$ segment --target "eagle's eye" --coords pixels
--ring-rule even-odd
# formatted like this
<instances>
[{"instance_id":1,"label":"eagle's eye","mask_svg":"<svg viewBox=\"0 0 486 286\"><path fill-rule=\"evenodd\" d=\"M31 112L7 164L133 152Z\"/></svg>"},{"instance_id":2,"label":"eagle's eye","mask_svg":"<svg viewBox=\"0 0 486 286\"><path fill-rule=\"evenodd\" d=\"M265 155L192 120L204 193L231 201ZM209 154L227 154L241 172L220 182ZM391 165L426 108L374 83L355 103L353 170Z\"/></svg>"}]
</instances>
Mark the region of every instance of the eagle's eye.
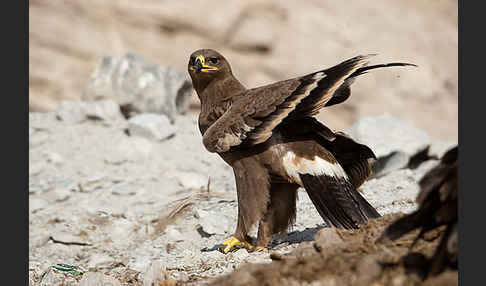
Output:
<instances>
[{"instance_id":1,"label":"eagle's eye","mask_svg":"<svg viewBox=\"0 0 486 286\"><path fill-rule=\"evenodd\" d=\"M209 61L213 64L217 64L219 60L217 60L219 59L215 57L211 57L210 59L209 57Z\"/></svg>"},{"instance_id":2,"label":"eagle's eye","mask_svg":"<svg viewBox=\"0 0 486 286\"><path fill-rule=\"evenodd\" d=\"M190 59L189 64L193 65L195 61L195 57L193 56L191 56Z\"/></svg>"}]
</instances>

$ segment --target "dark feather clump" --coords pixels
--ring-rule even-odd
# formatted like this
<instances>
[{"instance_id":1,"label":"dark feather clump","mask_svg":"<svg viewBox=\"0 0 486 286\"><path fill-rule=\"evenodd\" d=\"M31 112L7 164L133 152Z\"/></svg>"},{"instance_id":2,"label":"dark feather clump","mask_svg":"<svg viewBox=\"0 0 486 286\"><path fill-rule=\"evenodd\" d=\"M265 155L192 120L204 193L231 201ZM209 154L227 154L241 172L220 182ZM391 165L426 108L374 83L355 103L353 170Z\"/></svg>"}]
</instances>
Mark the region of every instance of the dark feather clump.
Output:
<instances>
[{"instance_id":1,"label":"dark feather clump","mask_svg":"<svg viewBox=\"0 0 486 286\"><path fill-rule=\"evenodd\" d=\"M401 218L388 227L378 240L379 243L389 240L395 240L416 229L421 229L414 243L419 239L427 232L438 227L446 225L447 226L440 243L434 255L431 259L427 271L428 275L434 275L438 274L448 267L457 268L457 224L458 220L457 215L458 185L458 147L456 146L447 152L442 158L440 163L432 169L421 179L419 183L421 190L417 198L417 203L420 205L416 211Z\"/></svg>"}]
</instances>

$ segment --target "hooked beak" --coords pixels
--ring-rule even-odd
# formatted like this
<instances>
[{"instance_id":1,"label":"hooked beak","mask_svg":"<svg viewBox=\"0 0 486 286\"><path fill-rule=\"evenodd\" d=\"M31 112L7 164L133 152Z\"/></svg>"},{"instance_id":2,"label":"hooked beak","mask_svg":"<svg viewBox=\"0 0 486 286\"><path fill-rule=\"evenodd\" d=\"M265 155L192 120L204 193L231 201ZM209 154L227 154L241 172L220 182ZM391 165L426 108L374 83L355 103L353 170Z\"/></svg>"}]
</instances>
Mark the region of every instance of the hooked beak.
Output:
<instances>
[{"instance_id":1,"label":"hooked beak","mask_svg":"<svg viewBox=\"0 0 486 286\"><path fill-rule=\"evenodd\" d=\"M197 57L196 58L194 64L191 68L193 70L197 72L205 72L214 70L218 70L218 68L213 66L206 65L205 63L205 59L202 55Z\"/></svg>"}]
</instances>

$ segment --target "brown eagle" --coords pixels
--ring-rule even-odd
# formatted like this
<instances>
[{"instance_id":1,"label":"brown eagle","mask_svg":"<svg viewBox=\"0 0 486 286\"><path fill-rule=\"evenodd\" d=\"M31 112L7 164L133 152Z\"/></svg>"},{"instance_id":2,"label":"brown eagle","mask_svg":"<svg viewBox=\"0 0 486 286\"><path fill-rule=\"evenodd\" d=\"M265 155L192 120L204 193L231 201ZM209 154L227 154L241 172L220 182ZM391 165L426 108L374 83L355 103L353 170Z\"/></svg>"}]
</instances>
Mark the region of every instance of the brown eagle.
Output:
<instances>
[{"instance_id":1,"label":"brown eagle","mask_svg":"<svg viewBox=\"0 0 486 286\"><path fill-rule=\"evenodd\" d=\"M354 228L371 218L376 218L381 215L356 190L372 172L367 159L376 157L371 149L354 141L342 132L334 132L314 118L321 108L344 102L350 95L350 86L354 79L372 69L383 67L412 65L404 63L395 63L367 66L369 55L355 57L330 68L253 89L247 89L234 77L228 61L219 53L210 49L202 49L191 53L188 65L188 72L201 103L199 126L205 148L210 152L216 152L233 168L236 184L238 203L238 220L234 236L222 243L219 249L225 253L236 248L245 247L250 250L265 250L275 233L283 233L295 221L296 211L297 188L304 187L321 217L328 225L349 229ZM259 225L256 245L251 245L248 233L252 225L258 221Z\"/></svg>"}]
</instances>

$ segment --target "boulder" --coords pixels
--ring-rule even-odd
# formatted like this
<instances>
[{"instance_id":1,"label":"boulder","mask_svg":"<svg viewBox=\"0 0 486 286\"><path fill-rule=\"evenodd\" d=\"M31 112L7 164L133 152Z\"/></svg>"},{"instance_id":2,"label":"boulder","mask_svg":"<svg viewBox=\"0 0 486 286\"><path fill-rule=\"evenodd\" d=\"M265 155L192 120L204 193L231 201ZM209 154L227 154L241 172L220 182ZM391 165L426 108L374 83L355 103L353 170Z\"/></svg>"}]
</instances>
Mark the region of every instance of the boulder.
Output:
<instances>
[{"instance_id":1,"label":"boulder","mask_svg":"<svg viewBox=\"0 0 486 286\"><path fill-rule=\"evenodd\" d=\"M167 115L173 122L174 116L178 113L183 114L188 110L191 96L192 96L192 85L186 72L170 67L164 67L154 64L148 62L140 56L134 53L127 53L122 56L109 56L103 58L99 67L91 76L84 92L82 98L91 100L98 99L112 99L119 103L125 113L125 115L129 117L139 113L147 112Z\"/></svg>"},{"instance_id":2,"label":"boulder","mask_svg":"<svg viewBox=\"0 0 486 286\"><path fill-rule=\"evenodd\" d=\"M362 144L366 145L372 149L378 160L373 163L373 175L385 174L391 171L406 167L412 157L426 150L430 143L430 139L427 133L421 130L416 128L408 122L403 121L388 114L385 114L373 117L364 117L355 123L347 132L353 139Z\"/></svg>"}]
</instances>

